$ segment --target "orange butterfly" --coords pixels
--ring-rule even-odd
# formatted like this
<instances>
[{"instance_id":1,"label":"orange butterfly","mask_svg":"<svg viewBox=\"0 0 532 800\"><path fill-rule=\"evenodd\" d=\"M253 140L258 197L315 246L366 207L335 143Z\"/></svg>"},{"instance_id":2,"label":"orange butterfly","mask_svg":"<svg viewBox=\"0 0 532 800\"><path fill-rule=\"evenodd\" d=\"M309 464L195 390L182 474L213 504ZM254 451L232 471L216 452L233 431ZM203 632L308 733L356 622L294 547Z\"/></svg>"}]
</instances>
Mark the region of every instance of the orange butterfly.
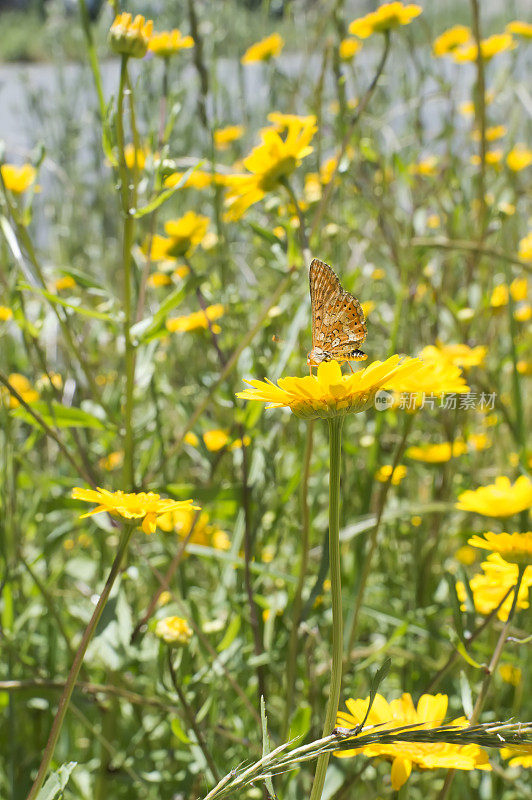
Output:
<instances>
[{"instance_id":1,"label":"orange butterfly","mask_svg":"<svg viewBox=\"0 0 532 800\"><path fill-rule=\"evenodd\" d=\"M308 366L315 366L324 361L337 361L364 360L368 356L355 346L365 341L367 333L364 313L358 299L343 289L337 276L330 266L318 259L312 259L309 272L312 313L312 350L308 353L307 362Z\"/></svg>"}]
</instances>

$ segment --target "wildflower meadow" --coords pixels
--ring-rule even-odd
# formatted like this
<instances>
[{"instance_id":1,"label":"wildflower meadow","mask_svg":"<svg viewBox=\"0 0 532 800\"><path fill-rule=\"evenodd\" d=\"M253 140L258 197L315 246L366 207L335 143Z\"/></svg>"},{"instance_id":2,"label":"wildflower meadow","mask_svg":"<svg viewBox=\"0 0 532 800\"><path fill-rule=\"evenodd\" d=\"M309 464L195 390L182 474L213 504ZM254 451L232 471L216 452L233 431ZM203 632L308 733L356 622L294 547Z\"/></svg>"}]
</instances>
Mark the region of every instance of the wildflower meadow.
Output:
<instances>
[{"instance_id":1,"label":"wildflower meadow","mask_svg":"<svg viewBox=\"0 0 532 800\"><path fill-rule=\"evenodd\" d=\"M1 13L0 58L26 58L26 63L0 63L0 481L0 797L10 800L384 800L532 799L532 709L530 592L532 587L531 302L532 239L531 40L530 6L523 2L435 2L206 0L108 2L52 0Z\"/></svg>"}]
</instances>

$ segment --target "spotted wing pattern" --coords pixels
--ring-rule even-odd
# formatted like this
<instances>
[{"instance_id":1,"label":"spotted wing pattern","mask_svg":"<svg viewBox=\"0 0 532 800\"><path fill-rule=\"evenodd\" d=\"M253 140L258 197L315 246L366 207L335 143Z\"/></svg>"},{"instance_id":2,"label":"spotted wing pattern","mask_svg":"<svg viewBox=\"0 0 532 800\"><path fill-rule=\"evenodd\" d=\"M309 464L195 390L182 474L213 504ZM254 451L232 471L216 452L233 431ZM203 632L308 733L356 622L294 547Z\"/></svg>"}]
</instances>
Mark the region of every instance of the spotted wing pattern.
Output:
<instances>
[{"instance_id":1,"label":"spotted wing pattern","mask_svg":"<svg viewBox=\"0 0 532 800\"><path fill-rule=\"evenodd\" d=\"M367 331L363 310L357 298L343 289L337 276L330 266L318 259L313 259L310 266L309 276L312 311L312 352L318 351L322 353L320 360L330 360L345 361L365 357L356 347L366 339Z\"/></svg>"}]
</instances>

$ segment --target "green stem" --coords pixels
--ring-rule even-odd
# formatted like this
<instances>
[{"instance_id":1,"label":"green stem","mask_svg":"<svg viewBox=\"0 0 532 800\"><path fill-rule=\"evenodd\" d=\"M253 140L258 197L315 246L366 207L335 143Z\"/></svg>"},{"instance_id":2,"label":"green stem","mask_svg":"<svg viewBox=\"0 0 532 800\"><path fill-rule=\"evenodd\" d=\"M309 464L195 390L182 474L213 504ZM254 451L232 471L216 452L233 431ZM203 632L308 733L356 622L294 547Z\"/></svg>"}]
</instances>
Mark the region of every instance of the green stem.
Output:
<instances>
[{"instance_id":1,"label":"green stem","mask_svg":"<svg viewBox=\"0 0 532 800\"><path fill-rule=\"evenodd\" d=\"M99 103L100 115L102 122L106 117L106 107L98 59L91 26L86 4L86 0L79 0L80 12L82 26L86 41L88 55Z\"/></svg>"},{"instance_id":2,"label":"green stem","mask_svg":"<svg viewBox=\"0 0 532 800\"><path fill-rule=\"evenodd\" d=\"M62 693L60 697L56 714L36 778L26 800L35 800L41 788L44 781L53 756L71 698L83 661L88 646L92 638L115 581L117 577L135 525L127 523L124 527L115 558L103 590L77 650Z\"/></svg>"},{"instance_id":3,"label":"green stem","mask_svg":"<svg viewBox=\"0 0 532 800\"><path fill-rule=\"evenodd\" d=\"M511 270L507 263L505 267L506 278L508 286L508 308L510 340L510 353L512 361L512 392L513 392L516 423L513 429L516 433L516 443L522 464L526 466L526 445L527 439L519 372L517 367L518 359L515 342L518 334L516 322L514 315L515 305L510 287L511 283Z\"/></svg>"},{"instance_id":4,"label":"green stem","mask_svg":"<svg viewBox=\"0 0 532 800\"><path fill-rule=\"evenodd\" d=\"M124 222L122 249L122 259L124 283L124 329L126 386L124 412L124 488L134 489L134 443L132 419L133 411L133 397L135 370L135 354L130 332L132 317L132 267L131 250L133 245L135 220L130 207L129 190L129 178L124 151L124 130L123 125L124 103L124 94L128 81L127 64L128 56L122 55L116 124L123 218Z\"/></svg>"},{"instance_id":5,"label":"green stem","mask_svg":"<svg viewBox=\"0 0 532 800\"><path fill-rule=\"evenodd\" d=\"M302 595L307 572L309 553L310 512L308 498L308 488L313 442L314 423L312 419L307 425L306 443L304 456L300 490L301 520L301 553L298 580L295 592L293 605L292 624L289 643L286 674L286 701L283 727L284 733L283 738L287 739L290 716L292 710L295 691L295 681L298 635L302 606Z\"/></svg>"},{"instance_id":6,"label":"green stem","mask_svg":"<svg viewBox=\"0 0 532 800\"><path fill-rule=\"evenodd\" d=\"M517 581L514 589L514 593L511 607L506 621L501 632L489 664L486 670L482 685L473 710L469 723L471 725L475 725L479 719L485 703L493 675L497 669L517 606L519 592L526 567L526 565L519 564ZM447 773L442 789L437 800L445 800L449 792L454 778L455 770L451 768Z\"/></svg>"},{"instance_id":7,"label":"green stem","mask_svg":"<svg viewBox=\"0 0 532 800\"><path fill-rule=\"evenodd\" d=\"M486 120L484 60L481 50L480 16L478 0L471 0L473 34L476 42L477 50L476 64L477 72L475 107L475 117L480 139L479 144L479 154L480 162L478 176L478 197L479 207L478 211L479 227L479 240L482 241L485 229L486 215L485 183L486 161Z\"/></svg>"},{"instance_id":8,"label":"green stem","mask_svg":"<svg viewBox=\"0 0 532 800\"><path fill-rule=\"evenodd\" d=\"M346 656L347 661L354 645L358 626L358 622L366 585L370 574L373 559L377 544L378 535L394 470L398 465L405 450L407 438L412 427L414 414L407 414L404 420L403 434L394 456L391 473L388 480L383 485L380 493L376 515L376 522L370 537L369 545L357 593L348 641Z\"/></svg>"},{"instance_id":9,"label":"green stem","mask_svg":"<svg viewBox=\"0 0 532 800\"><path fill-rule=\"evenodd\" d=\"M331 680L323 730L324 737L331 733L335 725L340 695L342 674L343 638L339 526L340 481L341 467L341 440L344 417L340 416L329 419L329 441L330 463L329 494L329 549L333 627ZM320 800L331 753L323 753L318 758L310 800Z\"/></svg>"}]
</instances>

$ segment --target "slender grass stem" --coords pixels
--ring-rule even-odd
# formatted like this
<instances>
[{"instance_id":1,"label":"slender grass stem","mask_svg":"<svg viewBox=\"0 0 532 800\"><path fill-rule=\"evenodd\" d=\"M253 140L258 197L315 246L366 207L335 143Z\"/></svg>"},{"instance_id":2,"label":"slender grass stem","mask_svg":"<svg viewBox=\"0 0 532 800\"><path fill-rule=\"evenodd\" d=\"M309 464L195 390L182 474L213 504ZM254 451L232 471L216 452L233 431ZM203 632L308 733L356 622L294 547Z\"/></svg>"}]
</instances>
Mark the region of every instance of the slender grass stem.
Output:
<instances>
[{"instance_id":1,"label":"slender grass stem","mask_svg":"<svg viewBox=\"0 0 532 800\"><path fill-rule=\"evenodd\" d=\"M329 551L331 582L332 615L333 619L331 679L323 729L323 737L327 737L332 731L335 725L340 695L342 676L343 638L339 526L340 484L341 466L341 441L344 416L329 419L329 441L330 463L329 492ZM330 752L321 754L318 758L310 800L320 800L330 757Z\"/></svg>"},{"instance_id":2,"label":"slender grass stem","mask_svg":"<svg viewBox=\"0 0 532 800\"><path fill-rule=\"evenodd\" d=\"M86 41L87 51L96 91L98 97L100 116L103 121L105 119L106 109L99 63L90 20L87 9L86 0L79 0L80 15L82 27Z\"/></svg>"},{"instance_id":3,"label":"slender grass stem","mask_svg":"<svg viewBox=\"0 0 532 800\"><path fill-rule=\"evenodd\" d=\"M369 540L368 549L364 564L363 570L358 588L348 640L346 655L347 661L353 648L358 628L359 615L366 586L370 573L377 542L378 535L387 498L391 484L391 479L394 471L399 463L405 449L407 439L413 423L413 414L408 414L405 419L402 437L396 450L392 465L392 471L387 481L383 485L379 497L376 515L376 521Z\"/></svg>"},{"instance_id":4,"label":"slender grass stem","mask_svg":"<svg viewBox=\"0 0 532 800\"><path fill-rule=\"evenodd\" d=\"M125 524L123 530L117 552L103 590L99 598L76 653L62 693L60 697L56 714L36 778L26 800L35 800L42 786L47 774L63 724L70 701L83 661L87 648L93 636L118 574L130 541L135 525L131 524Z\"/></svg>"},{"instance_id":5,"label":"slender grass stem","mask_svg":"<svg viewBox=\"0 0 532 800\"><path fill-rule=\"evenodd\" d=\"M205 758L206 762L214 780L218 782L220 779L214 760L206 743L196 718L194 711L188 702L182 689L175 671L172 659L172 649L168 646L168 665L172 683L181 703L188 723L194 732L199 746Z\"/></svg>"},{"instance_id":6,"label":"slender grass stem","mask_svg":"<svg viewBox=\"0 0 532 800\"><path fill-rule=\"evenodd\" d=\"M532 272L532 264L517 257L516 255L508 253L498 248L485 246L484 244L477 242L465 240L452 239L437 237L413 237L409 244L413 247L427 247L448 250L463 250L477 253L509 263L518 266L527 272Z\"/></svg>"},{"instance_id":7,"label":"slender grass stem","mask_svg":"<svg viewBox=\"0 0 532 800\"><path fill-rule=\"evenodd\" d=\"M486 700L491 683L492 678L498 666L508 635L516 608L520 589L526 566L519 564L517 581L514 589L514 593L511 607L507 618L499 637L489 664L486 671L469 723L474 726L478 721ZM454 778L455 770L451 768L447 773L442 789L437 800L445 800L449 793Z\"/></svg>"},{"instance_id":8,"label":"slender grass stem","mask_svg":"<svg viewBox=\"0 0 532 800\"><path fill-rule=\"evenodd\" d=\"M130 331L132 319L132 262L131 251L133 246L135 221L130 204L129 176L124 154L124 94L129 81L127 69L128 57L123 54L121 62L120 79L117 106L116 125L123 219L122 261L124 288L124 333L126 385L125 390L124 419L124 486L134 490L134 458L133 413L133 399L135 372L135 354ZM133 98L130 96L130 108L133 104ZM134 180L134 193L136 193L136 181Z\"/></svg>"},{"instance_id":9,"label":"slender grass stem","mask_svg":"<svg viewBox=\"0 0 532 800\"><path fill-rule=\"evenodd\" d=\"M306 431L306 440L300 489L301 527L301 551L298 580L294 596L292 618L292 625L289 643L286 673L286 700L283 727L283 738L287 739L290 716L292 711L295 692L295 684L297 653L298 633L302 608L302 597L307 571L309 555L310 531L310 512L308 496L309 477L313 446L314 426L314 420L307 422Z\"/></svg>"},{"instance_id":10,"label":"slender grass stem","mask_svg":"<svg viewBox=\"0 0 532 800\"><path fill-rule=\"evenodd\" d=\"M486 116L484 59L482 54L479 4L478 0L471 0L472 20L472 27L477 49L476 62L477 75L476 80L475 114L476 124L479 134L479 155L480 161L478 175L478 218L479 222L478 231L478 237L481 242L485 234L486 216L485 182L486 164Z\"/></svg>"}]
</instances>

